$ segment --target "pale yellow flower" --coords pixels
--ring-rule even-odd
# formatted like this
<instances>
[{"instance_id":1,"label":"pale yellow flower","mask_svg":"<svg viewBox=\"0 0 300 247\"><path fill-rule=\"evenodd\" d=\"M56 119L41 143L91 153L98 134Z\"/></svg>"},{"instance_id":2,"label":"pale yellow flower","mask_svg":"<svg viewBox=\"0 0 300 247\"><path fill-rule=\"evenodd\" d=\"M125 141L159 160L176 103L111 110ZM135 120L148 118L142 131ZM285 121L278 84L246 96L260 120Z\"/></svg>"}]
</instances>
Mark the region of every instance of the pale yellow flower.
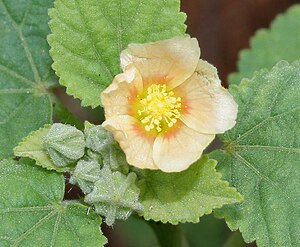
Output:
<instances>
[{"instance_id":1,"label":"pale yellow flower","mask_svg":"<svg viewBox=\"0 0 300 247\"><path fill-rule=\"evenodd\" d=\"M215 67L200 59L200 49L196 39L184 36L161 41L144 44L131 44L121 54L121 65L123 72L115 77L111 85L102 93L101 97L105 112L106 120L103 124L104 128L111 131L125 153L129 164L140 168L159 169L166 172L178 172L186 169L201 156L202 152L214 138L216 133L222 133L234 126L237 113L237 104L227 90L222 87Z\"/></svg>"}]
</instances>

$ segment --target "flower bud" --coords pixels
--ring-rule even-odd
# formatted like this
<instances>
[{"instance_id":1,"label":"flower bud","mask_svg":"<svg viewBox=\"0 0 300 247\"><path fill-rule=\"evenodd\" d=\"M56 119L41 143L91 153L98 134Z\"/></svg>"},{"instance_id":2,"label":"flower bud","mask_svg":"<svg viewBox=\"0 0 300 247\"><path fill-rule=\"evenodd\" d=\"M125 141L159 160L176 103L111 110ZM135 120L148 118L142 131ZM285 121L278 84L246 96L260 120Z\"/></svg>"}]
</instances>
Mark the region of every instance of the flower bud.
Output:
<instances>
[{"instance_id":1,"label":"flower bud","mask_svg":"<svg viewBox=\"0 0 300 247\"><path fill-rule=\"evenodd\" d=\"M43 140L43 144L47 151L51 159L55 165L62 167L69 165L73 163L79 159L84 155L85 146L84 135L81 131L72 126L57 123L53 124L51 128Z\"/></svg>"}]
</instances>

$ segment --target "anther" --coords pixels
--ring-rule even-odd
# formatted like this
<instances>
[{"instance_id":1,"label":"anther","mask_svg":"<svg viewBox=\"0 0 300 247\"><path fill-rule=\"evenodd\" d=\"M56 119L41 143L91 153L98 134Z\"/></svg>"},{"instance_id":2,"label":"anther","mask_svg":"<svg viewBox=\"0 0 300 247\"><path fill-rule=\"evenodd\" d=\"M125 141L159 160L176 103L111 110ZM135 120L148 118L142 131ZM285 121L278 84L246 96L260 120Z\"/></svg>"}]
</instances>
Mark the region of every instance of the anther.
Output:
<instances>
[{"instance_id":1,"label":"anther","mask_svg":"<svg viewBox=\"0 0 300 247\"><path fill-rule=\"evenodd\" d=\"M167 88L165 84L153 84L147 88L147 94L144 98L139 101L139 109L137 110L137 114L141 123L146 125L144 127L146 131L150 131L155 129L158 133L167 128L173 127L177 120L182 115L180 114L181 108L181 97L174 97L174 91L167 91Z\"/></svg>"}]
</instances>

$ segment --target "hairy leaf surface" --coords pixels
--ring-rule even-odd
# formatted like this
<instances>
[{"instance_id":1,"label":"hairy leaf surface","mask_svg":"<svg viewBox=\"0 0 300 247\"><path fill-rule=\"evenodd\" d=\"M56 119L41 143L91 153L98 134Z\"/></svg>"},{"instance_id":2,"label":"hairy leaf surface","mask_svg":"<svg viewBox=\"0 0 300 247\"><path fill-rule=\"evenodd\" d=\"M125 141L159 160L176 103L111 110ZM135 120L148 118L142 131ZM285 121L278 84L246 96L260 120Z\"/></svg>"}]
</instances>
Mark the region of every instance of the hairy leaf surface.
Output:
<instances>
[{"instance_id":1,"label":"hairy leaf surface","mask_svg":"<svg viewBox=\"0 0 300 247\"><path fill-rule=\"evenodd\" d=\"M224 179L228 180L246 198L241 204L227 205L217 211L217 215L225 218L230 228L234 230L239 228L247 242L257 241L259 247L277 247L281 246L290 247L300 246L300 189L299 185L300 177L300 100L300 62L290 65L286 62L279 62L269 73L266 69L258 73L250 80L243 80L239 86L232 85L231 91L239 105L239 112L236 126L221 137L225 143L224 150L214 152L211 157L218 160L218 170L224 174Z\"/></svg>"},{"instance_id":2,"label":"hairy leaf surface","mask_svg":"<svg viewBox=\"0 0 300 247\"><path fill-rule=\"evenodd\" d=\"M52 32L48 39L51 46L51 55L54 61L53 67L60 78L60 83L67 87L67 92L75 97L82 100L82 105L95 107L100 104L100 93L111 83L114 76L120 72L120 53L129 43L136 42L141 43L169 38L177 35L181 35L185 33L185 15L179 12L180 4L180 0L166 0L162 1L152 0L132 0L128 1L116 0L87 0L83 1L77 0L55 0L55 8L50 11L51 20L49 24Z\"/></svg>"},{"instance_id":3,"label":"hairy leaf surface","mask_svg":"<svg viewBox=\"0 0 300 247\"><path fill-rule=\"evenodd\" d=\"M100 227L101 219L87 207L75 201L62 201L65 189L63 176L55 172L47 171L38 167L27 164L19 164L11 160L4 160L0 162L0 216L1 220L0 235L0 246L7 247L12 246L25 247L29 246L34 247L46 246L61 247L85 246L88 247L102 247L106 242L105 237L101 235Z\"/></svg>"},{"instance_id":4,"label":"hairy leaf surface","mask_svg":"<svg viewBox=\"0 0 300 247\"><path fill-rule=\"evenodd\" d=\"M47 94L47 88L55 84L56 79L50 66L52 62L48 53L49 49L46 38L49 31L47 10L53 5L53 0L30 0L26 1L12 0L0 0L0 28L1 32L0 39L0 158L7 157L12 155L12 148L24 137L31 131L36 129L51 121L52 108L50 100Z\"/></svg>"},{"instance_id":5,"label":"hairy leaf surface","mask_svg":"<svg viewBox=\"0 0 300 247\"><path fill-rule=\"evenodd\" d=\"M34 130L51 121L52 108L50 100L46 93L47 88L55 84L56 79L50 66L52 61L49 55L49 48L46 39L49 29L47 24L48 20L47 10L53 5L53 0L30 0L26 1L12 0L0 0L0 102L0 158L7 157L12 155L12 148L24 137Z\"/></svg>"},{"instance_id":6,"label":"hairy leaf surface","mask_svg":"<svg viewBox=\"0 0 300 247\"><path fill-rule=\"evenodd\" d=\"M168 222L174 224L181 222L199 222L199 218L205 214L210 214L214 208L219 208L223 205L238 202L242 200L242 196L233 188L228 186L228 182L220 180L221 174L215 171L216 161L210 160L204 156L187 170L179 173L166 173L159 171L155 171L147 170L144 174L144 181L140 184L143 192L141 199L144 209L141 214L147 220L161 221L164 223Z\"/></svg>"}]
</instances>

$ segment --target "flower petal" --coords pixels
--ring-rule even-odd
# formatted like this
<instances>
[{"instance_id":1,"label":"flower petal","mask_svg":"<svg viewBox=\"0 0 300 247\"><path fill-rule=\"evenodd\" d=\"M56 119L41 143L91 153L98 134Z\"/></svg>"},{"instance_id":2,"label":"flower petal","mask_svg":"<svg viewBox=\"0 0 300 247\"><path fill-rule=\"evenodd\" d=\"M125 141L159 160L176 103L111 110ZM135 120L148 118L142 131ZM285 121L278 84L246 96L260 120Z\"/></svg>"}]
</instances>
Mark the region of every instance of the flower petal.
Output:
<instances>
[{"instance_id":1,"label":"flower petal","mask_svg":"<svg viewBox=\"0 0 300 247\"><path fill-rule=\"evenodd\" d=\"M105 113L106 119L116 115L126 115L130 112L131 101L134 100L137 93L142 90L143 86L141 77L137 70L133 67L129 67L125 72L116 76L113 81L111 85L102 92L101 97L101 101L105 109Z\"/></svg>"},{"instance_id":2,"label":"flower petal","mask_svg":"<svg viewBox=\"0 0 300 247\"><path fill-rule=\"evenodd\" d=\"M130 116L126 115L122 115L118 116L115 116L106 120L102 125L106 129L112 132L116 141L120 144L120 146L126 155L127 162L132 165L139 168L158 169L153 160L153 147L154 137L147 136L140 130L136 119Z\"/></svg>"},{"instance_id":3,"label":"flower petal","mask_svg":"<svg viewBox=\"0 0 300 247\"><path fill-rule=\"evenodd\" d=\"M183 100L183 104L185 108L183 113L180 119L189 127L199 132L209 134L223 133L227 130L232 128L235 125L236 121L238 106L229 92L221 86L220 81L213 66L203 61L201 61L196 71L191 78L190 78L178 87L176 89L177 93L182 95ZM204 69L200 69L202 65Z\"/></svg>"},{"instance_id":4,"label":"flower petal","mask_svg":"<svg viewBox=\"0 0 300 247\"><path fill-rule=\"evenodd\" d=\"M196 39L185 36L179 36L167 40L143 44L130 44L121 54L121 66L123 70L129 65L133 64L139 71L143 78L144 83L167 82L170 89L171 89L179 85L192 75L198 63L200 55L200 48Z\"/></svg>"},{"instance_id":5,"label":"flower petal","mask_svg":"<svg viewBox=\"0 0 300 247\"><path fill-rule=\"evenodd\" d=\"M176 131L170 135L161 134L157 136L154 142L153 151L153 156L155 164L164 172L178 172L182 171L186 169L194 162L199 159L203 151L215 137L215 135L202 134L182 124L180 128Z\"/></svg>"},{"instance_id":6,"label":"flower petal","mask_svg":"<svg viewBox=\"0 0 300 247\"><path fill-rule=\"evenodd\" d=\"M211 64L204 60L200 59L199 59L195 72L197 73L199 77L203 77L211 83L213 84L220 85L221 85L221 82L219 78L217 69Z\"/></svg>"}]
</instances>

